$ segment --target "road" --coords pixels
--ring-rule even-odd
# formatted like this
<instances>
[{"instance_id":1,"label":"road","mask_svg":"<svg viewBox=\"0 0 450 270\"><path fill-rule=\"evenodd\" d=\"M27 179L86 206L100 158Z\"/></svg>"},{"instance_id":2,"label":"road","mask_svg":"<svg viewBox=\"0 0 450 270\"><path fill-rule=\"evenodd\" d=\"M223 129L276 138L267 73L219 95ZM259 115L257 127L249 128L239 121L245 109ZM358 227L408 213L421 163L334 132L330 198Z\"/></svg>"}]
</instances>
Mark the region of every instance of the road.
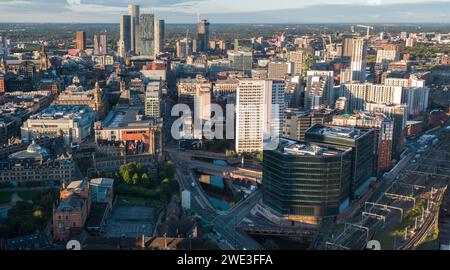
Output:
<instances>
[{"instance_id":1,"label":"road","mask_svg":"<svg viewBox=\"0 0 450 270\"><path fill-rule=\"evenodd\" d=\"M197 181L192 171L197 166L207 166L216 170L222 169L225 171L236 169L213 165L208 163L190 160L189 154L181 152L174 148L166 147L167 157L173 161L175 165L175 173L176 179L179 183L182 190L189 190L191 193L191 209L196 213L201 216L203 220L211 222L214 226L215 230L223 241L219 241L219 247L226 249L231 249L240 250L244 249L251 250L257 250L262 249L261 245L247 235L236 230L236 225L246 217L250 215L250 211L261 198L261 194L258 190L242 201L227 212L219 211L210 203L205 193Z\"/></svg>"}]
</instances>

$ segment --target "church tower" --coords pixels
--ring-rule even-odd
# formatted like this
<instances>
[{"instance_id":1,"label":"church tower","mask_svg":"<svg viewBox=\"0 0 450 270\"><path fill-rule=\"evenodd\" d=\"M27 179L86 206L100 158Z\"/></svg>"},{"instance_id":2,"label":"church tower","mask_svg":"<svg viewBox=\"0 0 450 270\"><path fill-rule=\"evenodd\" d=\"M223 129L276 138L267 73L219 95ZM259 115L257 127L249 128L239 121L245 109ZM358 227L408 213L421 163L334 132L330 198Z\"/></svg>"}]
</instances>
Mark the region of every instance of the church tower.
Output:
<instances>
[{"instance_id":1,"label":"church tower","mask_svg":"<svg viewBox=\"0 0 450 270\"><path fill-rule=\"evenodd\" d=\"M102 112L102 93L98 83L97 81L95 86L94 93L95 111L96 111L101 114Z\"/></svg>"},{"instance_id":2,"label":"church tower","mask_svg":"<svg viewBox=\"0 0 450 270\"><path fill-rule=\"evenodd\" d=\"M50 67L48 59L48 56L44 45L42 45L40 55L41 66L40 69L41 71L45 71L49 69Z\"/></svg>"}]
</instances>

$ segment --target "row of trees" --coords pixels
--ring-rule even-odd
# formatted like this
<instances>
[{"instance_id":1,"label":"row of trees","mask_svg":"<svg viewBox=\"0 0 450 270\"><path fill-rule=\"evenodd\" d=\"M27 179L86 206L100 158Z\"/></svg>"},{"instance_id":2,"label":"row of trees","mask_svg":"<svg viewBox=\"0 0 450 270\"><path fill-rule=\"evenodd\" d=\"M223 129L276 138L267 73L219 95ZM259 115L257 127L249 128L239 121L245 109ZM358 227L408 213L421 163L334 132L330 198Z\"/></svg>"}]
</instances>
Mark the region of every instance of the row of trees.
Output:
<instances>
[{"instance_id":1,"label":"row of trees","mask_svg":"<svg viewBox=\"0 0 450 270\"><path fill-rule=\"evenodd\" d=\"M173 194L177 194L179 191L178 183L173 179L174 173L174 164L169 160L160 167L156 175L151 175L146 168L143 168L142 164L133 162L125 165L122 165L119 170L119 176L120 180L116 188L116 192L123 195L140 197L156 199L160 199L167 202Z\"/></svg>"}]
</instances>

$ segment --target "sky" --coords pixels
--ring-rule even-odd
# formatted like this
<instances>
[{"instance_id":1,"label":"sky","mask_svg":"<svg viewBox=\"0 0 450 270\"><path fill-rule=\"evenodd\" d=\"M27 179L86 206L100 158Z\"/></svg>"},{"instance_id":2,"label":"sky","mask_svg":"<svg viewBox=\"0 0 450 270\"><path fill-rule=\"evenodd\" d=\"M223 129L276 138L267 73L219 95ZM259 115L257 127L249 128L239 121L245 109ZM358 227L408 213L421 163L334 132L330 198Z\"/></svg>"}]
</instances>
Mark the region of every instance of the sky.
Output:
<instances>
[{"instance_id":1,"label":"sky","mask_svg":"<svg viewBox=\"0 0 450 270\"><path fill-rule=\"evenodd\" d=\"M157 18L165 19L167 23L195 23L200 18L207 19L213 23L342 23L361 22L384 23L412 23L417 22L450 23L450 0L0 0L0 22L34 22L113 23L118 23L120 15L127 13L127 5L133 3L141 6L141 13L154 13Z\"/></svg>"}]
</instances>

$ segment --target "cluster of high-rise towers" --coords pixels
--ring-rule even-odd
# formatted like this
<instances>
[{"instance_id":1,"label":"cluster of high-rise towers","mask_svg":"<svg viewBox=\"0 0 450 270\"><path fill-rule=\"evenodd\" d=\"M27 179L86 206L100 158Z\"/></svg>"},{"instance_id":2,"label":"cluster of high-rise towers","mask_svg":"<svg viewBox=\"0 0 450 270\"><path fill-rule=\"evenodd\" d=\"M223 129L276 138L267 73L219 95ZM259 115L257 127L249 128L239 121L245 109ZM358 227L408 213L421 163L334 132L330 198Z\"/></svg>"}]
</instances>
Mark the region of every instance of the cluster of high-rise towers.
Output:
<instances>
[{"instance_id":1,"label":"cluster of high-rise towers","mask_svg":"<svg viewBox=\"0 0 450 270\"><path fill-rule=\"evenodd\" d=\"M120 22L120 37L118 46L119 56L124 57L127 55L134 55L151 56L160 54L164 48L165 24L164 20L155 19L154 14L148 13L140 14L140 7L137 5L128 5L128 15L122 15ZM202 20L198 24L198 35L196 40L197 44L197 51L202 52L208 51L209 45L209 22Z\"/></svg>"},{"instance_id":2,"label":"cluster of high-rise towers","mask_svg":"<svg viewBox=\"0 0 450 270\"><path fill-rule=\"evenodd\" d=\"M164 20L155 19L154 14L147 13L143 14L140 14L140 7L137 5L128 5L128 15L122 15L120 22L120 38L118 46L119 50L119 54L122 58L127 55L141 55L150 56L159 54L164 46L164 40L165 24Z\"/></svg>"}]
</instances>

